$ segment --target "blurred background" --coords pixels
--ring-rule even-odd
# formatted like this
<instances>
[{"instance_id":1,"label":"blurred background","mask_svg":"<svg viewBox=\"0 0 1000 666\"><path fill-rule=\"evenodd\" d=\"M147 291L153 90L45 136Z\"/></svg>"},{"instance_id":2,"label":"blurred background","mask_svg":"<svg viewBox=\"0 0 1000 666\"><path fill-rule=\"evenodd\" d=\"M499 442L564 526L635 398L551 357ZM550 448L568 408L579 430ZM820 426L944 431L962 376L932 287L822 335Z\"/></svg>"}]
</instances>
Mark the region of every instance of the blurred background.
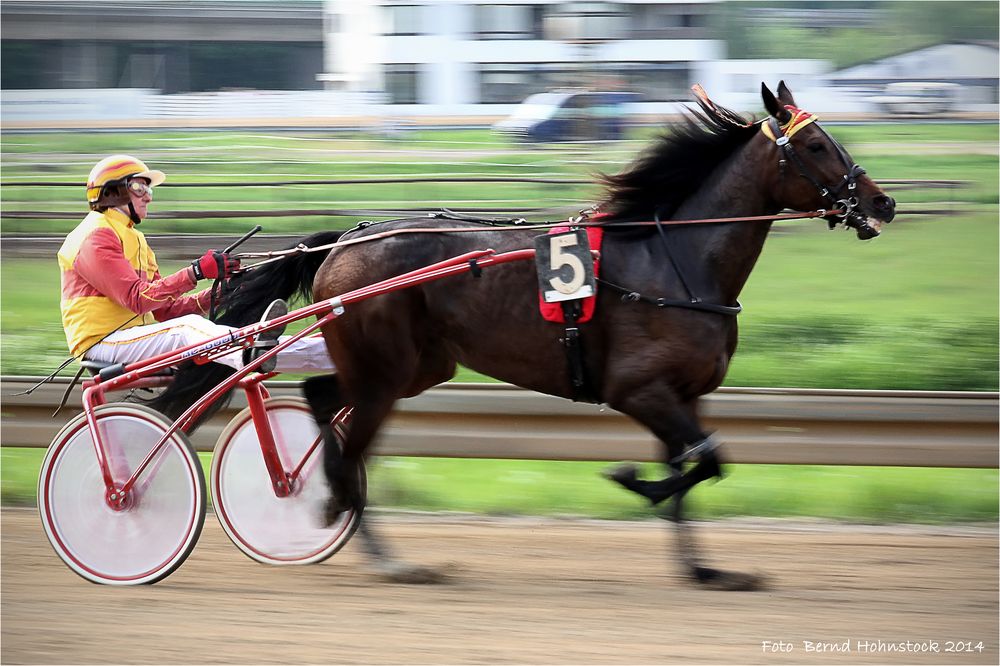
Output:
<instances>
[{"instance_id":1,"label":"blurred background","mask_svg":"<svg viewBox=\"0 0 1000 666\"><path fill-rule=\"evenodd\" d=\"M862 165L900 201L900 215L881 243L831 243L822 224L781 223L748 287L743 344L729 384L854 388L996 389L997 235L998 6L996 2L653 2L414 0L164 0L159 2L3 0L2 12L2 205L4 272L3 373L36 374L53 367L65 352L58 317L57 274L50 264L60 240L86 213L81 187L93 163L113 152L133 153L170 176L156 196L146 234L168 234L153 245L166 263L199 255L207 241L191 234L238 236L258 221L268 234L297 234L446 207L470 213L560 220L601 198L594 175L618 171L656 135L679 119L699 82L717 103L760 117L760 83L787 82L801 106L819 115ZM47 331L41 340L13 324L15 317ZM880 285L859 297L856 280ZM844 354L814 354L817 342ZM271 249L282 239L257 240Z\"/></svg>"},{"instance_id":2,"label":"blurred background","mask_svg":"<svg viewBox=\"0 0 1000 666\"><path fill-rule=\"evenodd\" d=\"M967 654L858 652L842 663L997 663L997 447L999 263L998 1L421 0L0 0L0 491L3 562L2 649L5 663L287 663L497 663L831 663L832 656L766 655L759 639L968 643ZM91 586L69 573L45 541L34 507L45 446L79 409L79 392L57 416L52 413L77 365L31 395L15 396L66 360L56 249L87 212L84 183L93 164L112 153L128 153L167 173L141 226L166 275L183 268L209 248L226 246L259 222L265 229L245 248L275 250L310 232L448 208L469 214L561 221L601 199L595 175L619 171L680 119L698 82L718 104L761 118L760 84L781 81L898 203L897 219L868 243L814 219L777 223L741 297L740 342L723 388L702 401L705 424L723 443L727 478L695 488L685 502L694 520L739 519L704 529L708 561L774 577L766 594L732 596L682 587L672 541L646 501L600 476L610 460L659 456L653 436L610 410L498 386L464 368L453 382L402 404L389 420L368 468L370 515L401 558L441 569L455 584L417 588L377 582L355 542L323 566L262 568L229 546L212 516L192 557L164 584L129 591ZM239 398L192 438L207 473L218 434L241 406ZM494 520L499 515L644 520L640 525L570 520ZM297 396L298 386L275 381L272 395ZM663 477L662 466L643 462L642 477Z\"/></svg>"},{"instance_id":3,"label":"blurred background","mask_svg":"<svg viewBox=\"0 0 1000 666\"><path fill-rule=\"evenodd\" d=\"M709 0L675 2L513 1L491 3L468 0L285 0L165 0L161 2L5 0L2 7L3 113L5 122L60 120L160 120L174 117L285 118L394 115L404 117L505 115L529 95L563 87L635 93L631 114L670 112L674 102L689 100L689 85L699 81L722 105L755 110L761 80L786 79L803 106L822 113L997 112L997 7L995 2L729 2ZM915 98L910 106L883 96Z\"/></svg>"},{"instance_id":4,"label":"blurred background","mask_svg":"<svg viewBox=\"0 0 1000 666\"><path fill-rule=\"evenodd\" d=\"M0 6L0 215L2 260L2 374L45 376L68 354L59 321L59 278L54 255L62 239L86 214L84 183L92 164L110 153L129 152L168 174L142 227L168 274L210 247L263 223L257 247L272 249L309 231L441 209L544 220L563 219L600 199L594 175L618 171L681 117L696 82L718 103L760 118L760 84L788 83L801 107L813 112L899 204L899 217L869 244L807 220L777 224L744 294L739 347L726 386L996 391L998 383L998 3L982 2L501 1L449 0L163 0L146 4L116 0L4 0ZM996 473L990 469L982 484L955 482L976 494L975 509L959 508L948 515L996 516ZM948 498L908 497L893 515L932 515ZM496 491L497 507L524 495L506 488ZM885 516L878 490L862 511ZM416 469L411 461L388 467L388 474ZM426 494L420 501L456 506ZM463 370L462 381L487 379ZM582 509L575 498L565 510Z\"/></svg>"}]
</instances>

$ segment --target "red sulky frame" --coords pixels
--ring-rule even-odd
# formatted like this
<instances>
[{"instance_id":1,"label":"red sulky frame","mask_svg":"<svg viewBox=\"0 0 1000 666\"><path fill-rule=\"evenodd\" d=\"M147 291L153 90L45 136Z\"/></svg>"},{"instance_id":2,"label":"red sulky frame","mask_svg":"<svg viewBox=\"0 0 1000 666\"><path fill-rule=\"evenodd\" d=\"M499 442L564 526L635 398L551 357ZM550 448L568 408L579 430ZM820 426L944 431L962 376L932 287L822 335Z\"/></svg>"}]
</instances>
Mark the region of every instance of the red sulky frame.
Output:
<instances>
[{"instance_id":1,"label":"red sulky frame","mask_svg":"<svg viewBox=\"0 0 1000 666\"><path fill-rule=\"evenodd\" d=\"M186 432L214 401L236 386L245 390L273 490L278 497L285 497L291 492L302 466L287 475L283 470L268 423L264 402L269 394L260 382L278 374L273 372L249 375L268 359L272 358L293 342L311 334L343 313L345 306L376 296L481 268L535 258L535 249L523 249L497 254L492 248L470 252L295 310L281 317L235 330L228 334L125 366L120 374L107 378L97 376L85 382L82 402L88 425L92 433L95 451L106 488L105 501L113 511L127 510L131 503L131 490L170 437L178 430ZM107 459L106 450L93 408L106 403L105 393L126 388L160 386L170 381L156 375L181 361L192 360L198 364L207 363L248 344L260 333L312 316L319 317L316 321L251 362L198 400L175 421L123 483L116 482ZM305 458L319 445L318 440Z\"/></svg>"}]
</instances>

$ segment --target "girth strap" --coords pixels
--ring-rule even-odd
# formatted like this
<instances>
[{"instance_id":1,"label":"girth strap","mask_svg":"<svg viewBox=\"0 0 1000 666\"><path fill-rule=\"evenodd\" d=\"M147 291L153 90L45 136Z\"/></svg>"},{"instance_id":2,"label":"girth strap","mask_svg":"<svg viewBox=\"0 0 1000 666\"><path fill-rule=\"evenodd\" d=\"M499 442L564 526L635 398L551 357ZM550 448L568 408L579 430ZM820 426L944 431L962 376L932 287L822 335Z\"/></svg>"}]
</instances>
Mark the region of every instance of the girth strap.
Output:
<instances>
[{"instance_id":1,"label":"girth strap","mask_svg":"<svg viewBox=\"0 0 1000 666\"><path fill-rule=\"evenodd\" d=\"M602 401L600 397L600 392L595 389L584 364L583 343L581 337L581 332L577 324L581 311L579 299L561 302L565 321L565 335L563 339L572 390L572 401L577 402L587 402L598 404Z\"/></svg>"}]
</instances>

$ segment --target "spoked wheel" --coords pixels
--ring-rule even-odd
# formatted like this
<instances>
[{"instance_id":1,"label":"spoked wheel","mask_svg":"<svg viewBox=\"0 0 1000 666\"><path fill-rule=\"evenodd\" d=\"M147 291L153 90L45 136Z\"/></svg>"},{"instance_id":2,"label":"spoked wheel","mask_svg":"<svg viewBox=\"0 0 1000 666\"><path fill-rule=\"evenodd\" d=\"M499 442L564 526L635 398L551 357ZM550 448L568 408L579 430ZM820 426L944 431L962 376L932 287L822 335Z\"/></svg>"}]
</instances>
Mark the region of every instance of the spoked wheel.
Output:
<instances>
[{"instance_id":1,"label":"spoked wheel","mask_svg":"<svg viewBox=\"0 0 1000 666\"><path fill-rule=\"evenodd\" d=\"M131 585L157 582L176 570L193 550L204 523L206 504L205 476L199 459L183 432L173 432L123 500L107 489L98 463L93 435L83 413L69 422L53 440L42 463L38 492L38 504L43 528L57 554L73 571L92 582L113 585ZM123 484L169 428L171 422L160 413L139 405L117 403L96 407L94 413L115 484Z\"/></svg>"},{"instance_id":2,"label":"spoked wheel","mask_svg":"<svg viewBox=\"0 0 1000 666\"><path fill-rule=\"evenodd\" d=\"M265 463L257 433L249 408L239 413L222 433L216 446L211 471L211 483L216 514L229 537L249 557L263 563L279 565L308 564L323 561L338 551L352 536L358 525L357 511L344 511L333 525L322 526L324 511L330 491L323 469L323 442L308 405L302 398L269 398L264 402L278 455L287 478L298 469L298 476L290 480L291 492L282 498L275 491ZM340 442L346 435L350 411L346 408L334 418L334 431ZM366 489L367 481L362 464L361 489Z\"/></svg>"}]
</instances>

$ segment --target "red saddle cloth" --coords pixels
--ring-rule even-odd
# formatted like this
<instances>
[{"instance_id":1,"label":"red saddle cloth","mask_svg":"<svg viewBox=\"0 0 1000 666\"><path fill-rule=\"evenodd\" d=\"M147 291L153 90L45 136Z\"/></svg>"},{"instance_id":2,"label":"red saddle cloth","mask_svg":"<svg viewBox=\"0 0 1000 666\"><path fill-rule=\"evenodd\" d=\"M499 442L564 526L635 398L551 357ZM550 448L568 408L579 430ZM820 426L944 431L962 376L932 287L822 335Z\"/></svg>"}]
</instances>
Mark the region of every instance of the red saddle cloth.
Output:
<instances>
[{"instance_id":1,"label":"red saddle cloth","mask_svg":"<svg viewBox=\"0 0 1000 666\"><path fill-rule=\"evenodd\" d=\"M541 314L545 320L560 323L566 323L561 302L546 302L539 291L539 307ZM600 227L586 227L586 231L591 250L600 252L603 238L604 229ZM582 313L577 323L586 322L592 318L596 305L596 292L595 295L582 299ZM549 230L548 234L562 233L570 230L570 226L559 226ZM595 278L599 276L599 259L595 259L593 267Z\"/></svg>"}]
</instances>

